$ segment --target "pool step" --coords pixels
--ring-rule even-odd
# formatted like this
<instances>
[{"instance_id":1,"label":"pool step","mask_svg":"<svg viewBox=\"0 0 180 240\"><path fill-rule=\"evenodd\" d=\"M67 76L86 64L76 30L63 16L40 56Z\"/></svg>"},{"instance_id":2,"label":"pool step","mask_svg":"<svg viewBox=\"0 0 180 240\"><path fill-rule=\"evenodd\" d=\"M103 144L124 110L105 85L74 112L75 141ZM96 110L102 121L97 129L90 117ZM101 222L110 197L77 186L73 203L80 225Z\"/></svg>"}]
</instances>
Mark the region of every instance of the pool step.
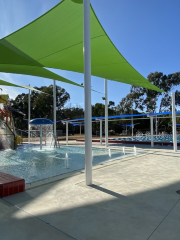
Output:
<instances>
[{"instance_id":1,"label":"pool step","mask_svg":"<svg viewBox=\"0 0 180 240\"><path fill-rule=\"evenodd\" d=\"M7 197L7 196L15 194L21 192L25 191L25 180L21 178L19 178L15 176L1 172L0 173L0 198Z\"/></svg>"}]
</instances>

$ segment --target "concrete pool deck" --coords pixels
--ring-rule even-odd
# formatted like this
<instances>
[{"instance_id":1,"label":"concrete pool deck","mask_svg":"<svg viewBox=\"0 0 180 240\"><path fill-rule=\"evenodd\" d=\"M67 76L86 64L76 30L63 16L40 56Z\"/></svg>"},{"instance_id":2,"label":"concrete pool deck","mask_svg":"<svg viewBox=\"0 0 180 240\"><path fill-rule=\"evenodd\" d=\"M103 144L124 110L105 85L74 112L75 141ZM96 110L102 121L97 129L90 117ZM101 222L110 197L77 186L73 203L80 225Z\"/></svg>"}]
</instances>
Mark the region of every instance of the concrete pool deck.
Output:
<instances>
[{"instance_id":1,"label":"concrete pool deck","mask_svg":"<svg viewBox=\"0 0 180 240\"><path fill-rule=\"evenodd\" d=\"M118 239L127 240L180 240L180 195L175 192L180 189L180 152L174 153L172 147L158 146L153 149L138 145L138 149L146 150L148 154L131 157L120 161L115 161L98 166L93 168L93 176L94 184L89 187L85 186L84 181L84 171L77 172L73 174L68 174L62 177L54 179L50 182L49 180L39 185L28 185L26 192L0 199L0 239L5 240L46 240L50 239L55 240L69 240L73 239L80 240L114 240ZM121 147L122 145L112 144L110 148Z\"/></svg>"}]
</instances>

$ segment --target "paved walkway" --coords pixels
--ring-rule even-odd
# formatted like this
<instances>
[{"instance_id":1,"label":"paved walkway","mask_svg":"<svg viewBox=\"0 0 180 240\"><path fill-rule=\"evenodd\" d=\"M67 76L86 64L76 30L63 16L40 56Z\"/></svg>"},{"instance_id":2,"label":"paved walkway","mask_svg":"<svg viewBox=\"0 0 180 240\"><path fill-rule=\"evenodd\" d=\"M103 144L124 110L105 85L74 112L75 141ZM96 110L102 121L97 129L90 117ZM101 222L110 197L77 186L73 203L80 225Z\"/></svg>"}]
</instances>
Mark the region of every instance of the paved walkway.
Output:
<instances>
[{"instance_id":1,"label":"paved walkway","mask_svg":"<svg viewBox=\"0 0 180 240\"><path fill-rule=\"evenodd\" d=\"M147 149L147 154L141 156L137 156L105 164L94 168L93 173L94 184L90 187L85 186L84 181L84 171L74 174L52 179L51 184L47 181L41 182L42 186L34 185L29 185L26 192L0 199L0 239L5 240L73 240L71 239L81 240L180 240L180 195L175 192L180 189L180 153L175 153L170 149L154 149L156 150Z\"/></svg>"}]
</instances>

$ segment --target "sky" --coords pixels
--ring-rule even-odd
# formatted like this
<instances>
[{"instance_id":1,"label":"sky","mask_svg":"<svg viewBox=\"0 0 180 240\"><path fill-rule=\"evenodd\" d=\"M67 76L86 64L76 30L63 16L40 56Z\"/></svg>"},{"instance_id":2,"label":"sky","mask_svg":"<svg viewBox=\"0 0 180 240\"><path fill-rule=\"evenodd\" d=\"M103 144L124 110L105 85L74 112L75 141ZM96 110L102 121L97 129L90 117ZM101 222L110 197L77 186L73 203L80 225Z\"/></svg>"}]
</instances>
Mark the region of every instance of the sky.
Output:
<instances>
[{"instance_id":1,"label":"sky","mask_svg":"<svg viewBox=\"0 0 180 240\"><path fill-rule=\"evenodd\" d=\"M180 71L180 63L179 59L180 55L180 33L179 29L180 19L180 0L94 0L90 0L96 14L105 30L117 48L132 66L145 77L151 72L159 71L168 74ZM24 26L43 14L60 2L60 0L0 0L0 38L4 37ZM31 83L31 86L48 86L53 83L51 80L30 76L4 73L0 73L0 78L7 81L21 85L27 85ZM108 101L114 101L116 105L130 92L130 85L129 85L108 80ZM63 87L70 94L71 100L65 105L78 106L84 107L84 93L83 89L78 87L57 81L57 85ZM105 103L102 99L104 88L104 79L92 77L92 88L103 93L101 94L92 92L92 104L99 103ZM84 82L84 78L83 74L69 72L67 71L53 70L54 72L80 84ZM28 91L21 88L3 87L3 94L7 93L14 99L17 95Z\"/></svg>"}]
</instances>

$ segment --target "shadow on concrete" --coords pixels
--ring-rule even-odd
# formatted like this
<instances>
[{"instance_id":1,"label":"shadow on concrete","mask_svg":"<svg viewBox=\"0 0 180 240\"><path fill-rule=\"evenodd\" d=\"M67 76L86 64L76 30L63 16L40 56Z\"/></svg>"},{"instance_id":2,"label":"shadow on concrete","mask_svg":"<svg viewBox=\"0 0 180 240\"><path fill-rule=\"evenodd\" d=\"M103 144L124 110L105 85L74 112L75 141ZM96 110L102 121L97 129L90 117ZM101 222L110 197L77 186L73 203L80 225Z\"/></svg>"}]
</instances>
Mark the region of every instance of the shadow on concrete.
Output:
<instances>
[{"instance_id":1,"label":"shadow on concrete","mask_svg":"<svg viewBox=\"0 0 180 240\"><path fill-rule=\"evenodd\" d=\"M91 187L97 190L105 193L115 197L118 198L119 198L126 197L120 194L110 190L94 184L92 184Z\"/></svg>"}]
</instances>

